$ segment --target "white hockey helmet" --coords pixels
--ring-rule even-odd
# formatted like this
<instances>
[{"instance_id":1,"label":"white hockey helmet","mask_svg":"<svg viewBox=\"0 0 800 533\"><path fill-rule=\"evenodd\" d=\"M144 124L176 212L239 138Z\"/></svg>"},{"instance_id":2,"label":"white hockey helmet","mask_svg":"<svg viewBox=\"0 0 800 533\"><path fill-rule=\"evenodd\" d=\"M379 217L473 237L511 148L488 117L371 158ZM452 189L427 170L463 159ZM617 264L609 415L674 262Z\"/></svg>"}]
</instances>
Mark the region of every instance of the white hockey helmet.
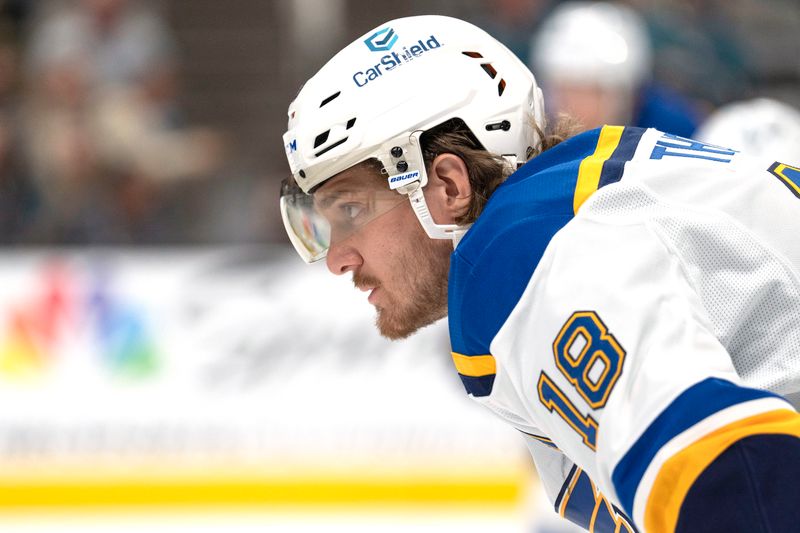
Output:
<instances>
[{"instance_id":1,"label":"white hockey helmet","mask_svg":"<svg viewBox=\"0 0 800 533\"><path fill-rule=\"evenodd\" d=\"M543 23L541 28L531 41L531 56L532 67L544 81L555 80L580 84L590 84L614 88L633 90L650 78L652 67L652 49L646 25L640 15L627 6L604 2L566 2L558 5Z\"/></svg>"},{"instance_id":2,"label":"white hockey helmet","mask_svg":"<svg viewBox=\"0 0 800 533\"><path fill-rule=\"evenodd\" d=\"M542 129L545 125L542 95L530 71L513 53L484 31L464 21L444 16L419 16L392 20L366 33L339 52L307 82L289 108L288 130L283 138L292 175L282 189L281 210L287 231L296 249L308 263L325 258L331 233L325 218L313 209L314 190L327 180L358 163L374 158L380 161L387 174L387 191L404 200L407 195L422 226L431 238L457 238L465 229L454 225L438 225L431 219L422 191L428 180L419 139L422 133L451 119L460 119L487 151L503 156L514 166L524 163L530 148L540 143L533 121Z\"/></svg>"},{"instance_id":3,"label":"white hockey helmet","mask_svg":"<svg viewBox=\"0 0 800 533\"><path fill-rule=\"evenodd\" d=\"M800 111L782 102L767 98L758 98L750 100L731 103L719 108L701 125L693 136L702 141L739 150L752 155L766 157L793 164L800 163Z\"/></svg>"}]
</instances>

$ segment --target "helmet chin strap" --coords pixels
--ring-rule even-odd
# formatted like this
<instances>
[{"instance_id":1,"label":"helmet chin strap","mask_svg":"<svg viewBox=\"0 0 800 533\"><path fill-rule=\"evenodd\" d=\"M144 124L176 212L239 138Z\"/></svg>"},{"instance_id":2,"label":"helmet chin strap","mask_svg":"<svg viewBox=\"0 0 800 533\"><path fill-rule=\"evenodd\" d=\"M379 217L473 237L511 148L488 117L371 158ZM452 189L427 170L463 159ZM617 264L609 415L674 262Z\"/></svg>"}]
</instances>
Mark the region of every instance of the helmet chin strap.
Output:
<instances>
[{"instance_id":1,"label":"helmet chin strap","mask_svg":"<svg viewBox=\"0 0 800 533\"><path fill-rule=\"evenodd\" d=\"M454 250L461 239L471 226L471 224L463 226L452 224L443 225L434 222L423 193L423 189L418 180L399 189L399 191L407 195L415 214L426 233L432 239L452 239Z\"/></svg>"},{"instance_id":2,"label":"helmet chin strap","mask_svg":"<svg viewBox=\"0 0 800 533\"><path fill-rule=\"evenodd\" d=\"M472 224L463 225L449 224L438 224L434 221L427 204L423 191L423 183L427 183L427 176L424 166L422 166L419 179L396 188L398 192L407 195L416 216L429 238L434 239L451 239L455 249ZM515 154L503 155L511 170L515 170L522 165ZM418 137L412 137L412 144L418 144Z\"/></svg>"}]
</instances>

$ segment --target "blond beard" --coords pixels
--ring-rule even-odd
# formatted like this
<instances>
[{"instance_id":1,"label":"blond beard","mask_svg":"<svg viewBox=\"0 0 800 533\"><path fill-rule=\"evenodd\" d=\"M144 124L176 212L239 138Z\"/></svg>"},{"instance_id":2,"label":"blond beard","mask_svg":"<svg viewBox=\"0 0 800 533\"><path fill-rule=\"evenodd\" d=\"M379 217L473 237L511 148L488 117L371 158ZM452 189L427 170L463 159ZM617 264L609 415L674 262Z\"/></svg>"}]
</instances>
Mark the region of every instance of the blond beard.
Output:
<instances>
[{"instance_id":1,"label":"blond beard","mask_svg":"<svg viewBox=\"0 0 800 533\"><path fill-rule=\"evenodd\" d=\"M410 298L398 298L396 294L391 296L391 301L377 308L376 326L382 336L394 340L406 338L415 332L447 316L447 300L448 278L452 244L448 241L431 239L423 234L420 245L414 248L414 252L403 254L394 266L401 274L398 286L404 287L404 294ZM378 280L371 277L355 275L353 281L358 286L376 286Z\"/></svg>"}]
</instances>

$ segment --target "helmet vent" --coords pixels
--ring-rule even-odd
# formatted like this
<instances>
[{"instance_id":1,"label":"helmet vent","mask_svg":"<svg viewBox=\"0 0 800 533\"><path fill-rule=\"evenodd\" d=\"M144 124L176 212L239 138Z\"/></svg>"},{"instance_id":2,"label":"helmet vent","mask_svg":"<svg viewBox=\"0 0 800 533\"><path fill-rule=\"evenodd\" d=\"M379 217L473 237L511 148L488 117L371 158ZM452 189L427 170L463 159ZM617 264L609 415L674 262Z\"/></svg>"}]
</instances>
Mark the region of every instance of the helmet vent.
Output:
<instances>
[{"instance_id":1,"label":"helmet vent","mask_svg":"<svg viewBox=\"0 0 800 533\"><path fill-rule=\"evenodd\" d=\"M324 154L347 141L348 137L345 137L321 150L315 154L315 157L319 157Z\"/></svg>"},{"instance_id":2,"label":"helmet vent","mask_svg":"<svg viewBox=\"0 0 800 533\"><path fill-rule=\"evenodd\" d=\"M346 129L350 129L351 128L355 125L356 121L356 117L349 119L346 125Z\"/></svg>"},{"instance_id":3,"label":"helmet vent","mask_svg":"<svg viewBox=\"0 0 800 533\"><path fill-rule=\"evenodd\" d=\"M319 107L321 108L335 99L341 94L341 91L337 91L337 92L324 99L320 104Z\"/></svg>"},{"instance_id":4,"label":"helmet vent","mask_svg":"<svg viewBox=\"0 0 800 533\"><path fill-rule=\"evenodd\" d=\"M315 138L314 147L315 149L324 144L327 140L329 136L330 132L330 130L326 130L326 131L320 134Z\"/></svg>"},{"instance_id":5,"label":"helmet vent","mask_svg":"<svg viewBox=\"0 0 800 533\"><path fill-rule=\"evenodd\" d=\"M483 58L483 57L480 53L474 52L465 51L461 53L464 55L473 58Z\"/></svg>"},{"instance_id":6,"label":"helmet vent","mask_svg":"<svg viewBox=\"0 0 800 533\"><path fill-rule=\"evenodd\" d=\"M506 87L506 81L503 79L502 78L498 84L498 95L501 97Z\"/></svg>"},{"instance_id":7,"label":"helmet vent","mask_svg":"<svg viewBox=\"0 0 800 533\"><path fill-rule=\"evenodd\" d=\"M481 66L488 75L493 79L497 76L497 72L495 68L489 63L482 63Z\"/></svg>"}]
</instances>

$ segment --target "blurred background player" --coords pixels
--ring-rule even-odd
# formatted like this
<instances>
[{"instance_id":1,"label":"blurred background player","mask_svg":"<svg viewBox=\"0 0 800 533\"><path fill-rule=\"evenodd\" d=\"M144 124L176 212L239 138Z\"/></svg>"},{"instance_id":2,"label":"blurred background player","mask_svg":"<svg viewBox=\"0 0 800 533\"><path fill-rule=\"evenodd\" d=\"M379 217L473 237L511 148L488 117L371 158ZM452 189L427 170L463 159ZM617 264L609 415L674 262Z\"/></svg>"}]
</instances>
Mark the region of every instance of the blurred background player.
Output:
<instances>
[{"instance_id":1,"label":"blurred background player","mask_svg":"<svg viewBox=\"0 0 800 533\"><path fill-rule=\"evenodd\" d=\"M780 161L793 164L800 164L800 111L786 103L770 98L756 98L750 100L735 102L721 107L709 116L697 131L695 137L700 140L721 146L737 149L755 156L775 158Z\"/></svg>"},{"instance_id":2,"label":"blurred background player","mask_svg":"<svg viewBox=\"0 0 800 533\"><path fill-rule=\"evenodd\" d=\"M575 117L587 130L606 124L628 124L641 127L651 127L682 136L691 136L697 126L699 114L688 100L653 80L653 51L645 22L633 9L620 4L597 2L567 2L558 5L546 19L531 42L530 67L542 80L543 89L555 113L565 113Z\"/></svg>"}]
</instances>

